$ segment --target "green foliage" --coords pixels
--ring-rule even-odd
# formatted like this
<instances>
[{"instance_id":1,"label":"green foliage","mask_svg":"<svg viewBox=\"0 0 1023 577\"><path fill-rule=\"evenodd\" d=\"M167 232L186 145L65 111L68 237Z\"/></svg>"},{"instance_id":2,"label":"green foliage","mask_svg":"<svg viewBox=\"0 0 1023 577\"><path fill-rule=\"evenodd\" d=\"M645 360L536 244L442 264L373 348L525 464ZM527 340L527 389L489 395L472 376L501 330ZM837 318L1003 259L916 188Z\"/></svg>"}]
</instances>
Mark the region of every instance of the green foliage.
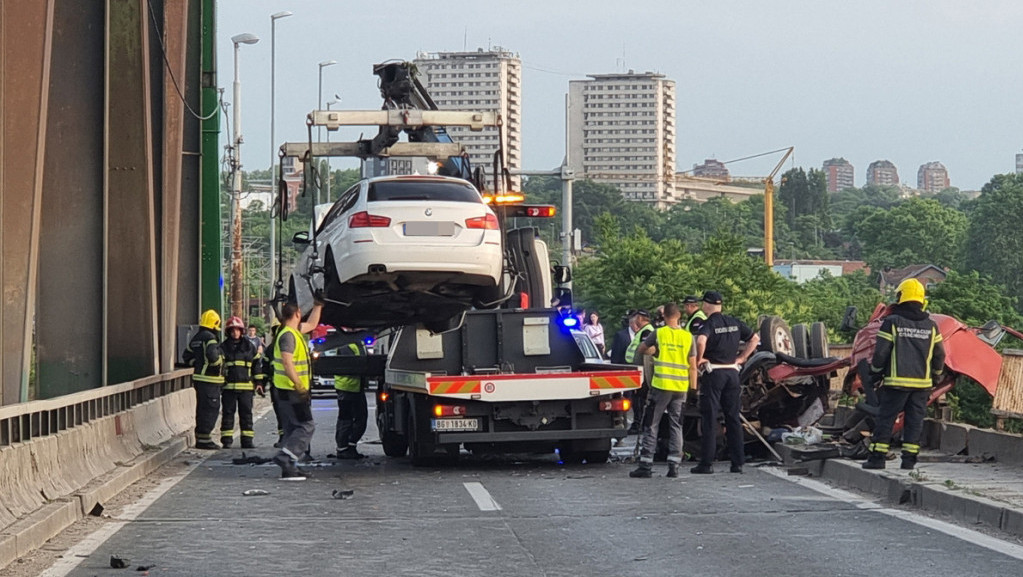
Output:
<instances>
[{"instance_id":1,"label":"green foliage","mask_svg":"<svg viewBox=\"0 0 1023 577\"><path fill-rule=\"evenodd\" d=\"M981 196L970 206L968 238L966 249L968 267L990 277L996 283L1006 286L1010 295L1018 298L1023 295L1023 231L1018 224L1023 221L1023 175L997 175L983 187Z\"/></svg>"},{"instance_id":2,"label":"green foliage","mask_svg":"<svg viewBox=\"0 0 1023 577\"><path fill-rule=\"evenodd\" d=\"M950 271L946 279L932 288L929 292L930 311L953 316L970 326L980 326L989 320L993 319L1004 325L1017 327L1023 325L1022 319L1016 309L1016 299L1006 295L1005 288L994 283L990 278L973 271L966 273Z\"/></svg>"},{"instance_id":3,"label":"green foliage","mask_svg":"<svg viewBox=\"0 0 1023 577\"><path fill-rule=\"evenodd\" d=\"M925 263L945 267L955 267L960 265L969 222L964 214L954 209L945 207L935 200L918 199L914 198L886 210L873 208L863 208L854 213L855 220L849 222L850 228L862 248L863 258L873 271L887 267L901 267L913 264Z\"/></svg>"},{"instance_id":4,"label":"green foliage","mask_svg":"<svg viewBox=\"0 0 1023 577\"><path fill-rule=\"evenodd\" d=\"M982 386L967 378L961 377L951 391L945 395L952 413L952 420L959 422L963 422L981 427L990 428L995 424L995 417L990 413L993 399Z\"/></svg>"},{"instance_id":5,"label":"green foliage","mask_svg":"<svg viewBox=\"0 0 1023 577\"><path fill-rule=\"evenodd\" d=\"M841 325L845 311L848 306L855 306L857 310L856 319L857 328L866 324L874 308L881 300L881 295L876 285L864 271L857 271L850 274L836 277L826 274L819 278L808 281L800 286L798 295L803 310L807 310L809 314L786 319L791 323L824 322L829 331L829 339L834 342L843 342L850 341L853 335L839 333L838 329Z\"/></svg>"}]
</instances>

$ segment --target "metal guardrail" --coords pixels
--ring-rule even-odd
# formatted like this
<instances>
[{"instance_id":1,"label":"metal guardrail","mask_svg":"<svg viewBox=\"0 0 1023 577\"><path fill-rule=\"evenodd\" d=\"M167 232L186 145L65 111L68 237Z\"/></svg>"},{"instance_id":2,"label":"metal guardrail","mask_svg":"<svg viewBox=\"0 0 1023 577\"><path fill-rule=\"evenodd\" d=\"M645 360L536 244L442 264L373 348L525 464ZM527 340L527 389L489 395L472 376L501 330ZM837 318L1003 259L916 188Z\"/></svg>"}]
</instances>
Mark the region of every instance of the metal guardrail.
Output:
<instances>
[{"instance_id":1,"label":"metal guardrail","mask_svg":"<svg viewBox=\"0 0 1023 577\"><path fill-rule=\"evenodd\" d=\"M50 399L34 401L0 407L0 448L61 432L94 420L117 414L154 399L191 387L192 369L183 369L147 377L128 382L99 388Z\"/></svg>"}]
</instances>

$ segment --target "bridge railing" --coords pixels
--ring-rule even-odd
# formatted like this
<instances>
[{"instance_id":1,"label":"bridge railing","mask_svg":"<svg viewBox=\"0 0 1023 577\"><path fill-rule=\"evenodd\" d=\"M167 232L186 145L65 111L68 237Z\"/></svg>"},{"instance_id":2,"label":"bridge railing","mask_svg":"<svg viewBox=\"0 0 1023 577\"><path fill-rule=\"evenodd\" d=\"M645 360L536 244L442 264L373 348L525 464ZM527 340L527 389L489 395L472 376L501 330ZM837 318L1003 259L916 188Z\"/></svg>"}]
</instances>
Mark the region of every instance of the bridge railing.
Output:
<instances>
[{"instance_id":1,"label":"bridge railing","mask_svg":"<svg viewBox=\"0 0 1023 577\"><path fill-rule=\"evenodd\" d=\"M0 407L0 448L59 433L104 417L117 414L143 403L190 387L192 369L182 369L171 372L45 400L40 400Z\"/></svg>"}]
</instances>

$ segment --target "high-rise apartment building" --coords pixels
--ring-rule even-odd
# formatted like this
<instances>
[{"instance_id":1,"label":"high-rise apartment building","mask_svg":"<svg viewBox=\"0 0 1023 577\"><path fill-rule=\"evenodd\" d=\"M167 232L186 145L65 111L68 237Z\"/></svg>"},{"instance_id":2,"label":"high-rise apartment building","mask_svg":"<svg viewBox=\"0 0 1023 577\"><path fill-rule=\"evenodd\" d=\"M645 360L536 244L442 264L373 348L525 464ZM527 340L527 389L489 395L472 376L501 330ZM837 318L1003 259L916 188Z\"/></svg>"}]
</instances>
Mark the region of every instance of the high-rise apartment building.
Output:
<instances>
[{"instance_id":1,"label":"high-rise apartment building","mask_svg":"<svg viewBox=\"0 0 1023 577\"><path fill-rule=\"evenodd\" d=\"M499 47L488 50L479 49L474 52L455 52L419 53L414 61L420 73L420 78L440 110L483 111L496 111L502 116L505 139L504 156L507 168L514 173L522 169L522 119L521 114L522 90L521 62L517 54ZM467 127L446 127L447 132L455 142L464 145L474 166L483 166L492 179L494 152L499 148L501 127L487 127L480 131L474 131ZM519 188L521 178L515 174L512 178L514 188Z\"/></svg>"},{"instance_id":2,"label":"high-rise apartment building","mask_svg":"<svg viewBox=\"0 0 1023 577\"><path fill-rule=\"evenodd\" d=\"M867 185L884 186L895 186L899 184L899 179L896 166L891 162L887 160L879 160L871 163L868 167L866 178Z\"/></svg>"},{"instance_id":3,"label":"high-rise apartment building","mask_svg":"<svg viewBox=\"0 0 1023 577\"><path fill-rule=\"evenodd\" d=\"M704 164L694 165L692 171L692 176L702 178L709 178L718 179L725 182L730 181L730 173L726 166L721 162L715 159L706 159Z\"/></svg>"},{"instance_id":4,"label":"high-rise apartment building","mask_svg":"<svg viewBox=\"0 0 1023 577\"><path fill-rule=\"evenodd\" d=\"M918 168L917 187L921 192L935 193L950 187L950 183L946 168L939 162L935 161L923 164Z\"/></svg>"},{"instance_id":5,"label":"high-rise apartment building","mask_svg":"<svg viewBox=\"0 0 1023 577\"><path fill-rule=\"evenodd\" d=\"M845 189L854 187L854 167L845 158L833 158L828 160L824 161L822 168L826 175L827 179L827 191L831 194Z\"/></svg>"},{"instance_id":6,"label":"high-rise apartment building","mask_svg":"<svg viewBox=\"0 0 1023 577\"><path fill-rule=\"evenodd\" d=\"M1015 170L1016 174L1023 174L1023 153L1017 153L1015 156Z\"/></svg>"},{"instance_id":7,"label":"high-rise apartment building","mask_svg":"<svg viewBox=\"0 0 1023 577\"><path fill-rule=\"evenodd\" d=\"M676 119L675 82L655 73L630 73L590 75L588 80L569 81L569 159L577 177L617 185L627 200L647 202L663 208L678 201L675 184L676 162Z\"/></svg>"}]
</instances>

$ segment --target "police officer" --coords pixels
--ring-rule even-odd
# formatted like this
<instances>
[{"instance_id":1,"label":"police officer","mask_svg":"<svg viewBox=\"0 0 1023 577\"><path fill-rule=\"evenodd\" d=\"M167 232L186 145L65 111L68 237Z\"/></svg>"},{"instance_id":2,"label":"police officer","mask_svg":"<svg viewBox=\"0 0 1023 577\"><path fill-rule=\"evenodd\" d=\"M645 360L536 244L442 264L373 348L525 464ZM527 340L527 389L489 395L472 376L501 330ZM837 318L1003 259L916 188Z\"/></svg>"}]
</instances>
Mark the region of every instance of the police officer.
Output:
<instances>
[{"instance_id":1,"label":"police officer","mask_svg":"<svg viewBox=\"0 0 1023 577\"><path fill-rule=\"evenodd\" d=\"M357 452L357 444L365 432L368 420L368 405L363 385L364 381L362 377L354 375L334 375L334 385L337 395L338 413L335 432L336 450L337 459L360 459L365 456ZM342 347L338 350L338 356L360 357L366 355L364 346L361 340Z\"/></svg>"},{"instance_id":2,"label":"police officer","mask_svg":"<svg viewBox=\"0 0 1023 577\"><path fill-rule=\"evenodd\" d=\"M279 451L273 460L282 470L281 479L287 481L303 481L307 477L296 468L300 456L306 453L315 430L311 407L311 394L310 385L311 369L309 348L304 336L318 326L323 303L316 302L306 322L302 322L302 312L295 303L286 303L282 309L283 322L276 337L273 352L274 386L278 392L278 405L284 427L284 434Z\"/></svg>"},{"instance_id":3,"label":"police officer","mask_svg":"<svg viewBox=\"0 0 1023 577\"><path fill-rule=\"evenodd\" d=\"M865 384L869 387L882 380L878 396L880 404L880 414L871 438L870 455L863 465L863 469L884 469L896 416L901 412L905 412L902 440L902 469L914 469L919 451L919 442L931 387L937 385L943 377L945 353L941 335L936 324L925 311L925 289L917 279L906 279L896 289L897 304L893 305L877 334L874 353L869 369L875 382Z\"/></svg>"},{"instance_id":4,"label":"police officer","mask_svg":"<svg viewBox=\"0 0 1023 577\"><path fill-rule=\"evenodd\" d=\"M248 337L243 337L244 323L238 316L232 316L228 321L225 328L226 338L222 346L224 356L225 370L224 374L225 382L222 393L221 443L224 448L232 447L233 441L236 408L239 417L242 448L254 448L253 403L255 392L263 393L263 369L258 349Z\"/></svg>"},{"instance_id":5,"label":"police officer","mask_svg":"<svg viewBox=\"0 0 1023 577\"><path fill-rule=\"evenodd\" d=\"M642 426L643 430L642 447L638 468L630 472L630 478L648 478L652 476L652 468L661 417L667 412L669 429L668 466L667 477L677 477L679 466L682 460L682 413L691 379L696 381L695 371L691 372L690 368L695 367L696 353L691 334L680 325L681 312L677 304L669 303L663 307L665 325L650 334L638 348L638 354L654 355L650 394L643 413Z\"/></svg>"},{"instance_id":6,"label":"police officer","mask_svg":"<svg viewBox=\"0 0 1023 577\"><path fill-rule=\"evenodd\" d=\"M625 363L642 366L644 370L640 388L632 391L631 399L634 406L634 414L638 415L630 426L628 434L639 434L643 431L641 423L650 385L652 367L648 367L646 355L638 354L638 350L647 337L657 329L651 324L649 312L639 308L630 319L630 328L634 334L632 340L626 350L624 357Z\"/></svg>"},{"instance_id":7,"label":"police officer","mask_svg":"<svg viewBox=\"0 0 1023 577\"><path fill-rule=\"evenodd\" d=\"M701 299L694 295L688 295L682 300L683 310L686 318L685 329L695 336L698 334L707 318L701 307Z\"/></svg>"},{"instance_id":8,"label":"police officer","mask_svg":"<svg viewBox=\"0 0 1023 577\"><path fill-rule=\"evenodd\" d=\"M697 340L697 362L702 374L700 379L701 455L699 464L690 471L695 474L709 474L714 472L712 465L716 452L719 413L723 414L732 473L741 473L744 462L744 442L740 414L740 396L739 367L755 350L760 341L759 336L740 320L722 314L722 295L716 291L708 291L703 294L702 310L707 316ZM741 353L738 352L740 340L746 343Z\"/></svg>"},{"instance_id":9,"label":"police officer","mask_svg":"<svg viewBox=\"0 0 1023 577\"><path fill-rule=\"evenodd\" d=\"M195 434L196 440L195 448L213 450L220 448L213 442L211 434L216 423L220 412L221 391L224 381L222 370L224 361L218 335L221 324L221 319L218 313L212 309L204 312L200 319L200 328L190 341L187 349L183 354L183 359L194 368L192 381L196 396Z\"/></svg>"}]
</instances>

